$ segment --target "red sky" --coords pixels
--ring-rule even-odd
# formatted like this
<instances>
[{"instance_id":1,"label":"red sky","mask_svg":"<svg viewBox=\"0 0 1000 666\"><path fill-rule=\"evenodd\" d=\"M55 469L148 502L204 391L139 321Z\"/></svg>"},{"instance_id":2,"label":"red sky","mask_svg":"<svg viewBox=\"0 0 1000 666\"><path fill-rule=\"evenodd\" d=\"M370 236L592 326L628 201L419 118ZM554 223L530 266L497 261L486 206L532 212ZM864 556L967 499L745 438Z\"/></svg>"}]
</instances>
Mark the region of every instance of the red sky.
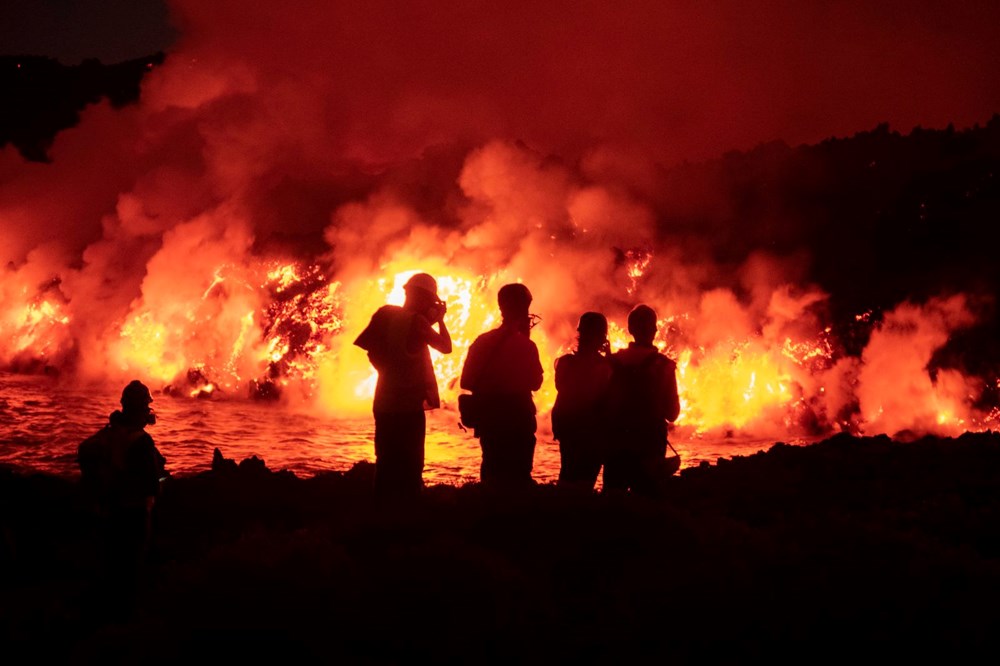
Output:
<instances>
[{"instance_id":1,"label":"red sky","mask_svg":"<svg viewBox=\"0 0 1000 666\"><path fill-rule=\"evenodd\" d=\"M343 132L344 148L387 160L439 141L503 136L559 152L602 141L647 151L658 160L698 159L776 139L797 143L852 133L886 120L899 130L986 121L1000 106L1000 4L986 0L947 2L912 1L718 2L515 0L500 3L471 0L336 2L325 0L255 3L227 0L169 0L171 19L181 38L170 45L170 28L158 3L97 3L78 0L48 0L44 2L14 2L3 9L3 50L72 49L78 59L87 48L136 56L165 47L176 55L250 71L257 82L293 79L312 86L329 98L324 113L331 132Z\"/></svg>"}]
</instances>

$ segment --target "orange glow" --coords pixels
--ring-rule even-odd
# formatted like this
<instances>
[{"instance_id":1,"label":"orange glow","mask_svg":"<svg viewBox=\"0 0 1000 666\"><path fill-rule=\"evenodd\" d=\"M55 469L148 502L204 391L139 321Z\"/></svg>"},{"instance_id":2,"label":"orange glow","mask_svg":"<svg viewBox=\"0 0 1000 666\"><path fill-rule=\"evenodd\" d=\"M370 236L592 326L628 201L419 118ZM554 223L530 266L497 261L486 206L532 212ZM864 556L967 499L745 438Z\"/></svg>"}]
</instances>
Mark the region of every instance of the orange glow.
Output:
<instances>
[{"instance_id":1,"label":"orange glow","mask_svg":"<svg viewBox=\"0 0 1000 666\"><path fill-rule=\"evenodd\" d=\"M59 337L58 330L69 323L69 317L65 315L61 305L45 300L29 303L22 308L13 311L9 326L12 333L12 347L15 352L22 352L26 350L41 351L43 355L50 349L52 340Z\"/></svg>"},{"instance_id":2,"label":"orange glow","mask_svg":"<svg viewBox=\"0 0 1000 666\"><path fill-rule=\"evenodd\" d=\"M453 407L460 390L458 384L467 349L478 335L498 326L500 322L496 301L496 290L510 279L501 273L486 277L464 269L445 265L441 260L399 258L380 269L380 273L392 277L358 281L344 305L345 327L351 333L336 340L334 351L321 361L320 402L330 412L336 414L357 414L370 412L377 374L369 363L363 350L353 346L353 340L378 308L386 304L402 305L405 299L403 285L416 272L429 272L437 278L439 297L447 303L448 311L444 318L453 342L453 352L445 356L432 349L431 354L444 407ZM542 387L534 396L540 411L549 411L555 399L554 379L548 371ZM538 345L543 368L551 368L553 359L544 332L536 328L531 335Z\"/></svg>"},{"instance_id":3,"label":"orange glow","mask_svg":"<svg viewBox=\"0 0 1000 666\"><path fill-rule=\"evenodd\" d=\"M0 273L0 361L0 366L21 367L31 367L40 363L45 364L72 351L74 344L71 329L71 311L61 291L59 281L54 279L40 280L38 274L31 274L27 269L21 273L8 267Z\"/></svg>"},{"instance_id":4,"label":"orange glow","mask_svg":"<svg viewBox=\"0 0 1000 666\"><path fill-rule=\"evenodd\" d=\"M225 262L199 269L184 265L162 291L147 290L104 341L113 374L144 378L177 395L205 398L260 396L296 401L338 417L369 414L377 374L353 340L381 305L404 303L403 284L418 270L434 274L448 310L445 320L453 339L453 354L431 353L444 408L454 410L462 366L469 346L478 335L500 325L495 292L503 284L522 278L506 267L485 275L435 255L401 251L381 266L346 273L333 281L320 266L288 261ZM809 327L795 316L794 300L786 290L781 296L783 320L774 315L754 331L734 297L714 292L708 309L681 311L660 320L656 345L676 362L681 411L676 427L694 436L745 433L794 436L800 428L896 433L904 430L951 435L1000 426L1000 408L982 414L973 408L982 388L956 370L938 369L932 377L927 368L934 350L945 342L951 329L971 320L961 297L932 301L924 306L903 304L875 324L867 311L855 320L873 325L871 340L862 357L837 358L830 328ZM0 309L0 329L5 335L0 358L6 366L35 368L30 359L46 359L73 348L71 307L44 283L39 293L7 283L5 293L18 295ZM544 384L535 396L542 436L547 436L547 415L555 401L553 360L571 348L565 321L550 316L532 331L545 371ZM646 253L628 257L626 293L635 290L654 258ZM629 341L620 307L618 317L608 317L611 350L624 348ZM649 299L659 312L671 312L671 304ZM544 294L528 275L524 282ZM715 315L709 326L698 319ZM549 312L552 305L542 302L541 312Z\"/></svg>"},{"instance_id":5,"label":"orange glow","mask_svg":"<svg viewBox=\"0 0 1000 666\"><path fill-rule=\"evenodd\" d=\"M625 252L625 258L626 272L631 284L627 289L627 294L634 294L637 288L639 279L641 278L648 267L653 257L652 252L634 249Z\"/></svg>"}]
</instances>

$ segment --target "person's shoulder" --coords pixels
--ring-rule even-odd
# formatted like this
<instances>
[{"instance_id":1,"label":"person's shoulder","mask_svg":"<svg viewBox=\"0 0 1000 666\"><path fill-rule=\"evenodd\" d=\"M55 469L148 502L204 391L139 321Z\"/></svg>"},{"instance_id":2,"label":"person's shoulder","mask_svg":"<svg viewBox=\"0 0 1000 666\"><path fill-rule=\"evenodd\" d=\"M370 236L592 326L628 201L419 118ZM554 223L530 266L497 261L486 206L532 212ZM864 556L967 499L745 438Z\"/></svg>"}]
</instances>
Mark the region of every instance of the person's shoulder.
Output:
<instances>
[{"instance_id":1,"label":"person's shoulder","mask_svg":"<svg viewBox=\"0 0 1000 666\"><path fill-rule=\"evenodd\" d=\"M132 433L133 437L128 446L129 455L140 456L144 458L160 455L151 435L143 429Z\"/></svg>"},{"instance_id":2,"label":"person's shoulder","mask_svg":"<svg viewBox=\"0 0 1000 666\"><path fill-rule=\"evenodd\" d=\"M402 306L387 304L378 308L373 315L373 318L383 318L396 315L403 311Z\"/></svg>"},{"instance_id":3,"label":"person's shoulder","mask_svg":"<svg viewBox=\"0 0 1000 666\"><path fill-rule=\"evenodd\" d=\"M558 369L560 366L564 368L571 368L578 360L576 353L568 353L557 358L554 363L554 366Z\"/></svg>"},{"instance_id":4,"label":"person's shoulder","mask_svg":"<svg viewBox=\"0 0 1000 666\"><path fill-rule=\"evenodd\" d=\"M473 345L478 344L486 344L502 335L501 329L492 329L481 334L474 340Z\"/></svg>"},{"instance_id":5,"label":"person's shoulder","mask_svg":"<svg viewBox=\"0 0 1000 666\"><path fill-rule=\"evenodd\" d=\"M514 349L521 354L526 354L535 356L539 355L537 344L528 336L518 332L515 337L516 340Z\"/></svg>"},{"instance_id":6,"label":"person's shoulder","mask_svg":"<svg viewBox=\"0 0 1000 666\"><path fill-rule=\"evenodd\" d=\"M488 345L494 331L488 331L477 336L472 342L469 347L468 354L474 354L478 352L482 349L484 345Z\"/></svg>"},{"instance_id":7,"label":"person's shoulder","mask_svg":"<svg viewBox=\"0 0 1000 666\"><path fill-rule=\"evenodd\" d=\"M610 362L617 364L627 363L631 361L634 355L634 353L631 348L627 347L614 352L608 357Z\"/></svg>"},{"instance_id":8,"label":"person's shoulder","mask_svg":"<svg viewBox=\"0 0 1000 666\"><path fill-rule=\"evenodd\" d=\"M79 453L92 453L101 447L106 445L110 434L110 424L106 424L98 430L87 437L79 444L78 449Z\"/></svg>"},{"instance_id":9,"label":"person's shoulder","mask_svg":"<svg viewBox=\"0 0 1000 666\"><path fill-rule=\"evenodd\" d=\"M665 370L672 371L676 370L677 364L674 360L669 357L661 352L657 352L657 361Z\"/></svg>"},{"instance_id":10,"label":"person's shoulder","mask_svg":"<svg viewBox=\"0 0 1000 666\"><path fill-rule=\"evenodd\" d=\"M525 348L534 347L538 347L528 334L519 330L513 328L509 329L502 327L495 330L496 334L503 336L510 341L511 344Z\"/></svg>"}]
</instances>

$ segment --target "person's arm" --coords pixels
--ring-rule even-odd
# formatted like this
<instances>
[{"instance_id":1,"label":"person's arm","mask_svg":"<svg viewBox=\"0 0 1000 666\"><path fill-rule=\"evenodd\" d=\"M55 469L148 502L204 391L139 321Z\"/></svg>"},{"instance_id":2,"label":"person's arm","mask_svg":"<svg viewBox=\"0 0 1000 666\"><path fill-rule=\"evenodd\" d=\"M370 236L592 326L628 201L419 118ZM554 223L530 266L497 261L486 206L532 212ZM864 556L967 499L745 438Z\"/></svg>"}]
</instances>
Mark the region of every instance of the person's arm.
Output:
<instances>
[{"instance_id":1,"label":"person's arm","mask_svg":"<svg viewBox=\"0 0 1000 666\"><path fill-rule=\"evenodd\" d=\"M462 370L460 381L460 388L474 391L479 381L482 370L482 360L480 352L480 342L478 339L470 345Z\"/></svg>"},{"instance_id":2,"label":"person's arm","mask_svg":"<svg viewBox=\"0 0 1000 666\"><path fill-rule=\"evenodd\" d=\"M556 359L554 363L555 379L555 385L558 393L566 388L564 385L567 381L566 374L567 363L563 361L567 356L562 356Z\"/></svg>"},{"instance_id":3,"label":"person's arm","mask_svg":"<svg viewBox=\"0 0 1000 666\"><path fill-rule=\"evenodd\" d=\"M135 483L138 491L145 497L154 497L158 494L160 478L163 468L162 463L163 459L149 434L144 432L130 445L126 455L128 472Z\"/></svg>"},{"instance_id":4,"label":"person's arm","mask_svg":"<svg viewBox=\"0 0 1000 666\"><path fill-rule=\"evenodd\" d=\"M537 345L531 341L531 346L532 354L529 368L530 374L530 391L536 391L541 387L543 379L543 369L540 360Z\"/></svg>"},{"instance_id":5,"label":"person's arm","mask_svg":"<svg viewBox=\"0 0 1000 666\"><path fill-rule=\"evenodd\" d=\"M437 320L438 329L436 332L428 320L423 315L416 315L414 319L416 323L418 339L423 343L444 354L450 354L452 351L452 343L450 334L445 324L443 315Z\"/></svg>"},{"instance_id":6,"label":"person's arm","mask_svg":"<svg viewBox=\"0 0 1000 666\"><path fill-rule=\"evenodd\" d=\"M375 312L367 326L355 340L353 344L367 351L371 352L378 344L378 342L383 335L380 329L382 328L381 323L382 319L380 315L381 310Z\"/></svg>"},{"instance_id":7,"label":"person's arm","mask_svg":"<svg viewBox=\"0 0 1000 666\"><path fill-rule=\"evenodd\" d=\"M680 411L679 397L676 378L676 363L668 358L666 363L664 363L665 406L666 414L666 420L673 422L678 418Z\"/></svg>"},{"instance_id":8,"label":"person's arm","mask_svg":"<svg viewBox=\"0 0 1000 666\"><path fill-rule=\"evenodd\" d=\"M381 316L382 310L378 309L373 315L368 325L356 339L353 344L367 351L368 360L377 370L381 370L384 365L384 330L383 317Z\"/></svg>"}]
</instances>

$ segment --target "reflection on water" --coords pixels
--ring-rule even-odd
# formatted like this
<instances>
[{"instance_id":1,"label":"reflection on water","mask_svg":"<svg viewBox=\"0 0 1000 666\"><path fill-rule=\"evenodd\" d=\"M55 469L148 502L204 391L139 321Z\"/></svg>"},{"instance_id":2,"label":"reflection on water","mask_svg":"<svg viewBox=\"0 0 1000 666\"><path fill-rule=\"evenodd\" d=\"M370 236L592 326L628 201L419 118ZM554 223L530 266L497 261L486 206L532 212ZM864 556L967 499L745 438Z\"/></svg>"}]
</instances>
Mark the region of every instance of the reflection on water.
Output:
<instances>
[{"instance_id":1,"label":"reflection on water","mask_svg":"<svg viewBox=\"0 0 1000 666\"><path fill-rule=\"evenodd\" d=\"M264 459L272 470L287 469L305 477L327 470L346 470L359 460L374 460L373 419L335 419L318 417L276 405L234 400L198 400L155 395L153 404L158 422L148 428L173 474L188 474L209 469L214 448L219 447L225 456L239 460L254 454ZM120 387L70 385L43 377L0 374L0 463L62 475L76 474L75 456L78 444L106 423L108 414L119 405ZM429 412L424 481L431 483L459 483L477 479L481 457L477 439L459 428L457 414L449 409ZM730 456L750 454L769 447L773 440L686 440L673 437L672 442L681 455L685 467ZM534 460L534 478L542 483L556 479L559 467L558 446L547 432L540 432ZM547 420L539 419L543 430L548 428Z\"/></svg>"}]
</instances>

